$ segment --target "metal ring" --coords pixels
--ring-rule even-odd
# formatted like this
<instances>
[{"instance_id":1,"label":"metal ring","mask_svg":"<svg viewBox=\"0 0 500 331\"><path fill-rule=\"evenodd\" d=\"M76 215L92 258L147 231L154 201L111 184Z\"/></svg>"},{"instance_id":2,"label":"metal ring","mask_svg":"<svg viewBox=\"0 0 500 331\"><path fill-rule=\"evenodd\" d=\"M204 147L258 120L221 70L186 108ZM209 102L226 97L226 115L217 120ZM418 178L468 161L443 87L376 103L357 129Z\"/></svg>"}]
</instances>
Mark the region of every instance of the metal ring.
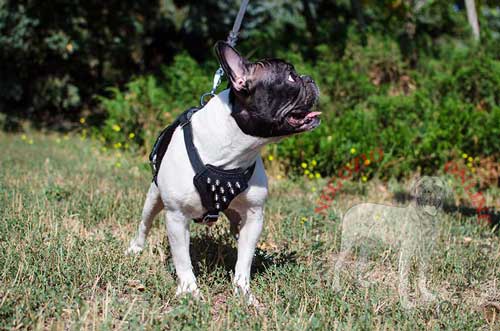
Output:
<instances>
[{"instance_id":1,"label":"metal ring","mask_svg":"<svg viewBox=\"0 0 500 331\"><path fill-rule=\"evenodd\" d=\"M206 103L205 100L207 96L213 97L215 94L212 92L209 92L205 93L201 96L200 101L201 106L205 106Z\"/></svg>"}]
</instances>

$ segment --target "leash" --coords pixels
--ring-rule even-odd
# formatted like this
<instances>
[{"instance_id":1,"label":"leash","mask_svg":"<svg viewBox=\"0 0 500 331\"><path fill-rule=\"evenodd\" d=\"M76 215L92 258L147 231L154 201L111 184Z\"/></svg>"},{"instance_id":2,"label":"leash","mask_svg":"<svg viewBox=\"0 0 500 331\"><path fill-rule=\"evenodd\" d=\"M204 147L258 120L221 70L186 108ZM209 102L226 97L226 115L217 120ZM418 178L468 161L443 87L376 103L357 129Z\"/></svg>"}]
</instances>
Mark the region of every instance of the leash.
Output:
<instances>
[{"instance_id":1,"label":"leash","mask_svg":"<svg viewBox=\"0 0 500 331\"><path fill-rule=\"evenodd\" d=\"M229 34L227 38L227 43L233 47L235 46L237 41L242 22L248 5L249 0L242 0L238 13L234 22L233 27ZM200 101L200 105L203 107L206 103L206 98L210 96L212 98L215 94L216 90L220 84L224 73L223 68L219 67L214 74L212 88L209 92L202 94Z\"/></svg>"}]
</instances>

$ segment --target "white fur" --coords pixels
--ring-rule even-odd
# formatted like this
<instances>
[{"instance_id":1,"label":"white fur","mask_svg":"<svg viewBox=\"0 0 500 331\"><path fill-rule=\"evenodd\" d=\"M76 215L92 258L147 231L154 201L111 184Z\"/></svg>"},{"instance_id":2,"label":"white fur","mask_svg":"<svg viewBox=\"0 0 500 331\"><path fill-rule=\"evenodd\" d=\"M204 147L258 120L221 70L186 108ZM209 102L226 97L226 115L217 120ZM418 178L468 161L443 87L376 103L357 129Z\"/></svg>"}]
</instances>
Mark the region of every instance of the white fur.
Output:
<instances>
[{"instance_id":1,"label":"white fur","mask_svg":"<svg viewBox=\"0 0 500 331\"><path fill-rule=\"evenodd\" d=\"M225 90L215 97L202 109L193 115L192 122L194 143L204 163L222 167L225 169L246 168L256 161L255 171L249 182L249 188L232 201L229 208L235 210L241 218L240 229L238 240L238 255L235 271L234 283L238 292L242 292L251 304L256 301L250 293L250 269L256 245L263 227L263 206L268 193L267 179L260 154L261 148L268 143L279 140L275 138L262 138L250 136L243 133L231 115L231 109L229 105L229 90ZM178 278L177 294L188 293L200 295L193 272L189 251L190 234L189 229L192 219L201 217L206 210L202 206L199 195L193 184L194 171L189 161L184 142L182 130L179 126L175 132L161 164L158 176L158 187L152 182L146 199L137 235L131 242L126 253L138 253L142 250L153 219L163 207L166 211L166 226L174 264Z\"/></svg>"}]
</instances>

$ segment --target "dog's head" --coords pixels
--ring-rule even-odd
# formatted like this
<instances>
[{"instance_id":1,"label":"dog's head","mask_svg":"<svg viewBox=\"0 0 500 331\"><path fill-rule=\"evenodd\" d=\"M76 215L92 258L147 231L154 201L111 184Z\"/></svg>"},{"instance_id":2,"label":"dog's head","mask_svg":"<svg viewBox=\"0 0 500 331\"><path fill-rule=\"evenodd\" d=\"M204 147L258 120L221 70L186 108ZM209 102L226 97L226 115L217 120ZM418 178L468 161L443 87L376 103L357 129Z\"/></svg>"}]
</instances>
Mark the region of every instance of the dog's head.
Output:
<instances>
[{"instance_id":1,"label":"dog's head","mask_svg":"<svg viewBox=\"0 0 500 331\"><path fill-rule=\"evenodd\" d=\"M439 210L443 207L443 204L448 195L448 188L444 181L440 177L435 177L423 176L416 181L413 186L412 190L412 194L415 200L416 206L430 216L435 216Z\"/></svg>"},{"instance_id":2,"label":"dog's head","mask_svg":"<svg viewBox=\"0 0 500 331\"><path fill-rule=\"evenodd\" d=\"M319 89L311 77L303 75L299 75L291 64L279 59L266 59L255 62L251 62L244 58L233 48L225 42L218 42L215 47L219 61L228 78L234 98L234 107L232 115L243 132L249 135L261 137L276 137L289 135L314 129L320 124L319 112L311 111L319 96Z\"/></svg>"}]
</instances>

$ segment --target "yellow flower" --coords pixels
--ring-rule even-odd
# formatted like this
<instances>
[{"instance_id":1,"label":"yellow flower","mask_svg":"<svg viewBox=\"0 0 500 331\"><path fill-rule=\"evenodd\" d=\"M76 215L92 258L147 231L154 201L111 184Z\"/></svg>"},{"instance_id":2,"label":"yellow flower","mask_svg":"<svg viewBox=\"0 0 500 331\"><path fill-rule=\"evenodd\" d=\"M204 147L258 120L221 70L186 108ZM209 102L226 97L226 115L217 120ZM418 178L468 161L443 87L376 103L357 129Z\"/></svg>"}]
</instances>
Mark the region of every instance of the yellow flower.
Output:
<instances>
[{"instance_id":1,"label":"yellow flower","mask_svg":"<svg viewBox=\"0 0 500 331\"><path fill-rule=\"evenodd\" d=\"M79 121L81 124L85 124L86 120L86 119L82 117L82 119L81 117Z\"/></svg>"},{"instance_id":2,"label":"yellow flower","mask_svg":"<svg viewBox=\"0 0 500 331\"><path fill-rule=\"evenodd\" d=\"M283 177L281 175L277 175L276 179L277 178L279 180L281 180Z\"/></svg>"},{"instance_id":3,"label":"yellow flower","mask_svg":"<svg viewBox=\"0 0 500 331\"><path fill-rule=\"evenodd\" d=\"M73 45L70 43L69 42L66 46L66 50L70 53L74 52L73 51Z\"/></svg>"},{"instance_id":4,"label":"yellow flower","mask_svg":"<svg viewBox=\"0 0 500 331\"><path fill-rule=\"evenodd\" d=\"M353 154L357 153L356 152L356 147L355 149L354 147L350 149L350 153Z\"/></svg>"},{"instance_id":5,"label":"yellow flower","mask_svg":"<svg viewBox=\"0 0 500 331\"><path fill-rule=\"evenodd\" d=\"M26 141L27 139L27 137L24 133L21 137L21 140Z\"/></svg>"},{"instance_id":6,"label":"yellow flower","mask_svg":"<svg viewBox=\"0 0 500 331\"><path fill-rule=\"evenodd\" d=\"M122 145L119 141L118 143L115 143L114 146L115 149L118 149L122 147Z\"/></svg>"},{"instance_id":7,"label":"yellow flower","mask_svg":"<svg viewBox=\"0 0 500 331\"><path fill-rule=\"evenodd\" d=\"M368 166L372 163L371 162L369 159L366 159L364 162L365 165Z\"/></svg>"},{"instance_id":8,"label":"yellow flower","mask_svg":"<svg viewBox=\"0 0 500 331\"><path fill-rule=\"evenodd\" d=\"M104 136L100 136L99 139L101 142L105 142L106 140Z\"/></svg>"},{"instance_id":9,"label":"yellow flower","mask_svg":"<svg viewBox=\"0 0 500 331\"><path fill-rule=\"evenodd\" d=\"M477 162L479 162L480 159L477 155L474 160Z\"/></svg>"},{"instance_id":10,"label":"yellow flower","mask_svg":"<svg viewBox=\"0 0 500 331\"><path fill-rule=\"evenodd\" d=\"M60 144L61 143L61 139L59 138L57 138L56 141L57 144Z\"/></svg>"},{"instance_id":11,"label":"yellow flower","mask_svg":"<svg viewBox=\"0 0 500 331\"><path fill-rule=\"evenodd\" d=\"M34 143L33 139L29 139L28 144L32 145Z\"/></svg>"},{"instance_id":12,"label":"yellow flower","mask_svg":"<svg viewBox=\"0 0 500 331\"><path fill-rule=\"evenodd\" d=\"M472 168L473 164L472 166L472 163L468 162L470 163L467 163L467 167Z\"/></svg>"},{"instance_id":13,"label":"yellow flower","mask_svg":"<svg viewBox=\"0 0 500 331\"><path fill-rule=\"evenodd\" d=\"M472 167L471 170L472 173L475 173L476 169L477 168Z\"/></svg>"},{"instance_id":14,"label":"yellow flower","mask_svg":"<svg viewBox=\"0 0 500 331\"><path fill-rule=\"evenodd\" d=\"M121 163L120 162L116 162L115 165L116 168L121 168Z\"/></svg>"},{"instance_id":15,"label":"yellow flower","mask_svg":"<svg viewBox=\"0 0 500 331\"><path fill-rule=\"evenodd\" d=\"M307 223L307 218L306 217L302 217L301 219L301 223L304 224L306 221Z\"/></svg>"},{"instance_id":16,"label":"yellow flower","mask_svg":"<svg viewBox=\"0 0 500 331\"><path fill-rule=\"evenodd\" d=\"M69 135L67 134L65 135L64 135L63 139L65 140L69 140Z\"/></svg>"},{"instance_id":17,"label":"yellow flower","mask_svg":"<svg viewBox=\"0 0 500 331\"><path fill-rule=\"evenodd\" d=\"M307 168L304 172L305 175L309 175L310 173L310 172Z\"/></svg>"},{"instance_id":18,"label":"yellow flower","mask_svg":"<svg viewBox=\"0 0 500 331\"><path fill-rule=\"evenodd\" d=\"M127 143L125 143L124 146L125 149L128 149L129 148L129 144Z\"/></svg>"},{"instance_id":19,"label":"yellow flower","mask_svg":"<svg viewBox=\"0 0 500 331\"><path fill-rule=\"evenodd\" d=\"M117 132L119 132L121 129L119 125L114 124L112 127L113 130Z\"/></svg>"},{"instance_id":20,"label":"yellow flower","mask_svg":"<svg viewBox=\"0 0 500 331\"><path fill-rule=\"evenodd\" d=\"M471 162L469 163L473 162L474 159L470 156L468 158L468 162Z\"/></svg>"},{"instance_id":21,"label":"yellow flower","mask_svg":"<svg viewBox=\"0 0 500 331\"><path fill-rule=\"evenodd\" d=\"M321 178L321 174L318 172L316 172L315 175L316 178L319 179Z\"/></svg>"},{"instance_id":22,"label":"yellow flower","mask_svg":"<svg viewBox=\"0 0 500 331\"><path fill-rule=\"evenodd\" d=\"M313 159L311 162L311 164L313 167L317 165L317 161Z\"/></svg>"},{"instance_id":23,"label":"yellow flower","mask_svg":"<svg viewBox=\"0 0 500 331\"><path fill-rule=\"evenodd\" d=\"M129 133L129 139L134 139L135 137L135 133Z\"/></svg>"},{"instance_id":24,"label":"yellow flower","mask_svg":"<svg viewBox=\"0 0 500 331\"><path fill-rule=\"evenodd\" d=\"M119 152L118 152L114 155L118 158L121 158L122 156L123 155Z\"/></svg>"},{"instance_id":25,"label":"yellow flower","mask_svg":"<svg viewBox=\"0 0 500 331\"><path fill-rule=\"evenodd\" d=\"M309 173L309 177L308 175L309 179L314 179L314 175L311 173L310 175Z\"/></svg>"},{"instance_id":26,"label":"yellow flower","mask_svg":"<svg viewBox=\"0 0 500 331\"><path fill-rule=\"evenodd\" d=\"M316 192L316 187L312 187L311 190L312 192Z\"/></svg>"},{"instance_id":27,"label":"yellow flower","mask_svg":"<svg viewBox=\"0 0 500 331\"><path fill-rule=\"evenodd\" d=\"M468 156L466 153L463 153L462 156L462 158L466 159Z\"/></svg>"},{"instance_id":28,"label":"yellow flower","mask_svg":"<svg viewBox=\"0 0 500 331\"><path fill-rule=\"evenodd\" d=\"M308 166L306 162L302 162L301 165L302 168L306 169L307 167Z\"/></svg>"},{"instance_id":29,"label":"yellow flower","mask_svg":"<svg viewBox=\"0 0 500 331\"><path fill-rule=\"evenodd\" d=\"M268 158L269 161L273 161L274 158L273 155L269 155Z\"/></svg>"},{"instance_id":30,"label":"yellow flower","mask_svg":"<svg viewBox=\"0 0 500 331\"><path fill-rule=\"evenodd\" d=\"M102 152L106 152L107 150L107 148L106 147L102 147L101 150Z\"/></svg>"},{"instance_id":31,"label":"yellow flower","mask_svg":"<svg viewBox=\"0 0 500 331\"><path fill-rule=\"evenodd\" d=\"M366 176L362 176L362 178L361 178L363 182L367 182L367 178L368 179Z\"/></svg>"}]
</instances>

